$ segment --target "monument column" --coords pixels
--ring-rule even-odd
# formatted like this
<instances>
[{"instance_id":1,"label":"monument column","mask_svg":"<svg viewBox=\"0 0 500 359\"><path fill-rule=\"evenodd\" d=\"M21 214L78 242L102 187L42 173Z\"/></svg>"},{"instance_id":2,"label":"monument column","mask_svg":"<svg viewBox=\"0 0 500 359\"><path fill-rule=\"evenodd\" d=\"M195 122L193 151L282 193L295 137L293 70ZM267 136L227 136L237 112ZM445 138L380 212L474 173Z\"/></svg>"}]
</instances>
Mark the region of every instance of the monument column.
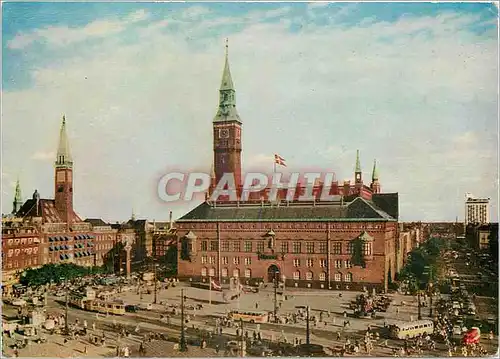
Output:
<instances>
[{"instance_id":1,"label":"monument column","mask_svg":"<svg viewBox=\"0 0 500 359\"><path fill-rule=\"evenodd\" d=\"M127 243L124 249L125 249L126 253L126 274L128 280L130 278L131 270L131 257L130 253L132 248L131 244L127 241Z\"/></svg>"}]
</instances>

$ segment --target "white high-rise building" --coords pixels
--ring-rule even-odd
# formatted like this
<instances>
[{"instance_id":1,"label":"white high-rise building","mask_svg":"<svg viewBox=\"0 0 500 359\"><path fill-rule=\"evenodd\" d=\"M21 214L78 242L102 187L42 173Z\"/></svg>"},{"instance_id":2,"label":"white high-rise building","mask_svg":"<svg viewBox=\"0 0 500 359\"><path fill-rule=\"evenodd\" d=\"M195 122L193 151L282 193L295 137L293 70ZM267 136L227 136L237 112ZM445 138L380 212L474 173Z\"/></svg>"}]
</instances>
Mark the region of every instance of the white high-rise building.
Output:
<instances>
[{"instance_id":1,"label":"white high-rise building","mask_svg":"<svg viewBox=\"0 0 500 359\"><path fill-rule=\"evenodd\" d=\"M477 198L473 196L469 193L466 193L465 208L465 224L466 226L471 223L474 224L486 224L490 222L490 218L489 207L490 198Z\"/></svg>"}]
</instances>

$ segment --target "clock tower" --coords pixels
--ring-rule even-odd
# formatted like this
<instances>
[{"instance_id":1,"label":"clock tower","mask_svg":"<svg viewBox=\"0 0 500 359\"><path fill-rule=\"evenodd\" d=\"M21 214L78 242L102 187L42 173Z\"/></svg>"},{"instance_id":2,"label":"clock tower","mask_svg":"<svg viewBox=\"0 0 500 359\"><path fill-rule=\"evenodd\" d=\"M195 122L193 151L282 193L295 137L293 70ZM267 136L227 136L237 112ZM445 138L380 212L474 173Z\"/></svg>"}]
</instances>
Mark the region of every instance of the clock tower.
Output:
<instances>
[{"instance_id":1,"label":"clock tower","mask_svg":"<svg viewBox=\"0 0 500 359\"><path fill-rule=\"evenodd\" d=\"M229 66L228 55L228 45L226 39L226 45L225 62L220 90L219 91L219 104L216 116L214 117L213 124L214 167L215 179L217 184L225 173L234 173L235 185L239 188L242 184L241 179L241 133L242 123L240 118L236 109L235 92Z\"/></svg>"},{"instance_id":2,"label":"clock tower","mask_svg":"<svg viewBox=\"0 0 500 359\"><path fill-rule=\"evenodd\" d=\"M69 143L66 132L66 123L65 116L63 116L60 132L59 144L55 164L55 206L58 212L62 215L68 226L70 225L71 218L73 211L73 180L72 176L73 168L73 163L70 152Z\"/></svg>"}]
</instances>

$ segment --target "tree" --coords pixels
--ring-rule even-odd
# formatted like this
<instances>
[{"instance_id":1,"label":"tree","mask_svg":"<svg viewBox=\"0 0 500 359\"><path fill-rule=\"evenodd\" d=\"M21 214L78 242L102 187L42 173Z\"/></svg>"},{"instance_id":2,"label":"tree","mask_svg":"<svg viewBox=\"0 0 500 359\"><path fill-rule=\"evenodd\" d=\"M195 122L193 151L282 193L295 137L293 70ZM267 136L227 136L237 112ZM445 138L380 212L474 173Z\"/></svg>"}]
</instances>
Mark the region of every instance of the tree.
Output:
<instances>
[{"instance_id":1,"label":"tree","mask_svg":"<svg viewBox=\"0 0 500 359\"><path fill-rule=\"evenodd\" d=\"M99 273L101 269L97 267L85 267L76 265L72 263L64 263L60 264L47 264L39 268L31 268L25 271L21 277L20 282L21 284L29 286L35 286L35 287L47 284L52 282L53 283L59 284L67 280L71 280L78 277Z\"/></svg>"}]
</instances>

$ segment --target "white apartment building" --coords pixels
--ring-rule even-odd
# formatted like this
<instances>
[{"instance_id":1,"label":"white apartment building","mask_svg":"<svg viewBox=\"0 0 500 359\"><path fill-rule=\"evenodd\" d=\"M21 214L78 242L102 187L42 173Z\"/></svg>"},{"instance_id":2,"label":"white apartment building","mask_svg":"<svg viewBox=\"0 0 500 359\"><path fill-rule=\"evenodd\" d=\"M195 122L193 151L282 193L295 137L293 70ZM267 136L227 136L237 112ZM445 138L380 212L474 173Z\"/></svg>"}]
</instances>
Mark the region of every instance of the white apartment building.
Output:
<instances>
[{"instance_id":1,"label":"white apartment building","mask_svg":"<svg viewBox=\"0 0 500 359\"><path fill-rule=\"evenodd\" d=\"M465 203L465 224L466 226L471 223L474 224L486 224L490 222L490 218L489 207L490 198L477 198L468 193L467 192Z\"/></svg>"}]
</instances>

